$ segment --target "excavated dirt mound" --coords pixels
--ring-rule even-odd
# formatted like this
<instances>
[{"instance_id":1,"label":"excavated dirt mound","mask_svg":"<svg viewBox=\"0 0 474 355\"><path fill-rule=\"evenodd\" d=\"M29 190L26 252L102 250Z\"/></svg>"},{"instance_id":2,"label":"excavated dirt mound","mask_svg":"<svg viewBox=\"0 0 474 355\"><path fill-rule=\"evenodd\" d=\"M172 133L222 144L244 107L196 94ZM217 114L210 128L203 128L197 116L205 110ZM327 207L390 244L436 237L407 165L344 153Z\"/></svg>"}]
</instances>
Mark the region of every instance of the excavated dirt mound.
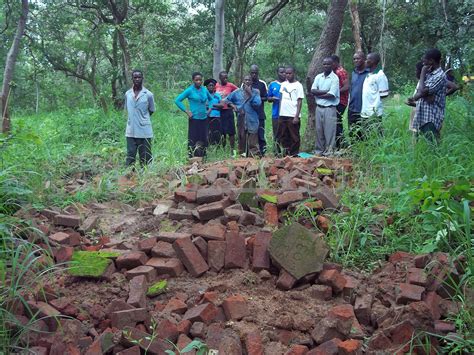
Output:
<instances>
[{"instance_id":1,"label":"excavated dirt mound","mask_svg":"<svg viewBox=\"0 0 474 355\"><path fill-rule=\"evenodd\" d=\"M349 270L326 260L325 234L330 227L330 215L342 209L337 192L351 184L351 161L325 158L259 160L245 159L206 164L196 161L184 170L182 176L169 176L163 182L163 196L138 208L116 202L28 212L34 223L46 236L35 241L51 254L43 256L46 263L52 257L61 269L27 295L28 305L14 307L18 323L25 324L34 319L33 327L22 335L23 343L36 354L163 354L175 344L181 349L195 338L220 354L351 354L436 353L440 347L435 334L456 336L454 324L447 320L457 313L457 304L450 299L464 270L462 260L451 260L443 253L417 256L402 252L395 253L371 275ZM133 180L121 179L121 188L133 188ZM155 285L165 279L166 287ZM12 323L11 332L18 328Z\"/></svg>"}]
</instances>

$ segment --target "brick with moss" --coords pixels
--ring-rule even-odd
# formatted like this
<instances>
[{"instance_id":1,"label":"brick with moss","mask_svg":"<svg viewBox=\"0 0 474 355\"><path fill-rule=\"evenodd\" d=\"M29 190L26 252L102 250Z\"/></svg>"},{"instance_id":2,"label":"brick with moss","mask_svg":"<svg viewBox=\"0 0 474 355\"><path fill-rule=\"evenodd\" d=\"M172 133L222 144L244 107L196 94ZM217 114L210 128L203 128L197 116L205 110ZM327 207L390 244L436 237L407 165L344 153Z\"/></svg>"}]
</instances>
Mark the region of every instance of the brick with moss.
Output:
<instances>
[{"instance_id":1,"label":"brick with moss","mask_svg":"<svg viewBox=\"0 0 474 355\"><path fill-rule=\"evenodd\" d=\"M113 263L112 259L118 257L121 253L112 252L90 251L75 251L72 256L71 261L71 265L69 269L69 273L74 276L83 277L87 277L98 278L102 277L107 270L109 266Z\"/></svg>"},{"instance_id":2,"label":"brick with moss","mask_svg":"<svg viewBox=\"0 0 474 355\"><path fill-rule=\"evenodd\" d=\"M158 295L166 292L167 286L167 280L160 280L149 287L147 291L147 296L152 297L154 297Z\"/></svg>"}]
</instances>

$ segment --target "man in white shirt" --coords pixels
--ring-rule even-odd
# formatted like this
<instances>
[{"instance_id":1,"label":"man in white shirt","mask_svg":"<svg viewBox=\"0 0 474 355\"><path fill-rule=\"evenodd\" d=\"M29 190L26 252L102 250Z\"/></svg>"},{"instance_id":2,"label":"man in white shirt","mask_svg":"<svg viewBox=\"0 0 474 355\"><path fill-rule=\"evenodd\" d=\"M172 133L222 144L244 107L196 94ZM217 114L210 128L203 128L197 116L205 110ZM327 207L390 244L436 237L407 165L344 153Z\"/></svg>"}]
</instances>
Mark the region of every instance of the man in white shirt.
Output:
<instances>
[{"instance_id":1,"label":"man in white shirt","mask_svg":"<svg viewBox=\"0 0 474 355\"><path fill-rule=\"evenodd\" d=\"M367 55L366 68L370 70L364 81L362 91L362 102L361 117L366 119L373 116L379 117L378 122L381 125L381 118L383 114L383 109L382 98L388 97L389 91L388 82L387 78L379 64L380 62L380 55L377 53L371 53Z\"/></svg>"},{"instance_id":2,"label":"man in white shirt","mask_svg":"<svg viewBox=\"0 0 474 355\"><path fill-rule=\"evenodd\" d=\"M323 61L323 73L318 74L315 78L311 89L311 93L316 96L316 146L315 155L331 155L333 151L335 144L337 117L337 112L336 108L339 103L340 94L339 85L339 77L332 71L333 61L331 57L326 57Z\"/></svg>"},{"instance_id":3,"label":"man in white shirt","mask_svg":"<svg viewBox=\"0 0 474 355\"><path fill-rule=\"evenodd\" d=\"M278 121L277 142L281 147L283 155L295 156L299 153L300 143L300 122L302 102L304 95L304 90L302 84L295 79L295 68L289 65L285 70L286 81L281 83L280 92L281 95Z\"/></svg>"}]
</instances>

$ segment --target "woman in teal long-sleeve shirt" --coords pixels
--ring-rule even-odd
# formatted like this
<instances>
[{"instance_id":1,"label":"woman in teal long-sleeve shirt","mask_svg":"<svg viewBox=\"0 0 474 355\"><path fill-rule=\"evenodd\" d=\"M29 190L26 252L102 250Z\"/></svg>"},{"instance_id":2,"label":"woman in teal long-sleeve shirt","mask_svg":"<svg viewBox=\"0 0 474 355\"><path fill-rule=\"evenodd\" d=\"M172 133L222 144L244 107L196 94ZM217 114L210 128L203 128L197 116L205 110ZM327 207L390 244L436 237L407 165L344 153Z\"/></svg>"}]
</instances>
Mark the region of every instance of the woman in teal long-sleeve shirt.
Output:
<instances>
[{"instance_id":1,"label":"woman in teal long-sleeve shirt","mask_svg":"<svg viewBox=\"0 0 474 355\"><path fill-rule=\"evenodd\" d=\"M192 75L193 84L186 89L175 99L175 103L181 111L185 112L189 118L188 133L188 147L189 157L197 156L198 157L203 157L206 152L206 148L208 144L208 138L209 124L207 115L208 103L212 98L207 88L202 86L202 74L198 72L194 72ZM189 108L187 110L183 102L183 101L188 98Z\"/></svg>"}]
</instances>

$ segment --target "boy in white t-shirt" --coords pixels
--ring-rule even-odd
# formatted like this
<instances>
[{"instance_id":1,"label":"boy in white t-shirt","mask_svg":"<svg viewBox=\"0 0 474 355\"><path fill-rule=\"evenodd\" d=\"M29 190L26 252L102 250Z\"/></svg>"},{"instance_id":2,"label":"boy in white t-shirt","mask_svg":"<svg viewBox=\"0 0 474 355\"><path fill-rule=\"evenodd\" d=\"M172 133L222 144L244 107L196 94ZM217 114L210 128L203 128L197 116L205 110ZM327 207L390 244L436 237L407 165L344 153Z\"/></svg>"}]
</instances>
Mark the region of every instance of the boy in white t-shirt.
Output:
<instances>
[{"instance_id":1,"label":"boy in white t-shirt","mask_svg":"<svg viewBox=\"0 0 474 355\"><path fill-rule=\"evenodd\" d=\"M364 118L375 116L381 118L383 114L383 108L382 99L387 97L389 94L388 80L380 65L380 55L377 53L370 53L367 57L366 66L369 70L369 73L364 80L362 92L362 103L361 116Z\"/></svg>"},{"instance_id":2,"label":"boy in white t-shirt","mask_svg":"<svg viewBox=\"0 0 474 355\"><path fill-rule=\"evenodd\" d=\"M295 79L295 70L293 66L288 66L285 71L286 79L281 85L280 90L281 96L278 123L277 142L281 147L284 155L296 156L299 152L300 144L300 122L302 102L304 95L304 90L302 84Z\"/></svg>"}]
</instances>

